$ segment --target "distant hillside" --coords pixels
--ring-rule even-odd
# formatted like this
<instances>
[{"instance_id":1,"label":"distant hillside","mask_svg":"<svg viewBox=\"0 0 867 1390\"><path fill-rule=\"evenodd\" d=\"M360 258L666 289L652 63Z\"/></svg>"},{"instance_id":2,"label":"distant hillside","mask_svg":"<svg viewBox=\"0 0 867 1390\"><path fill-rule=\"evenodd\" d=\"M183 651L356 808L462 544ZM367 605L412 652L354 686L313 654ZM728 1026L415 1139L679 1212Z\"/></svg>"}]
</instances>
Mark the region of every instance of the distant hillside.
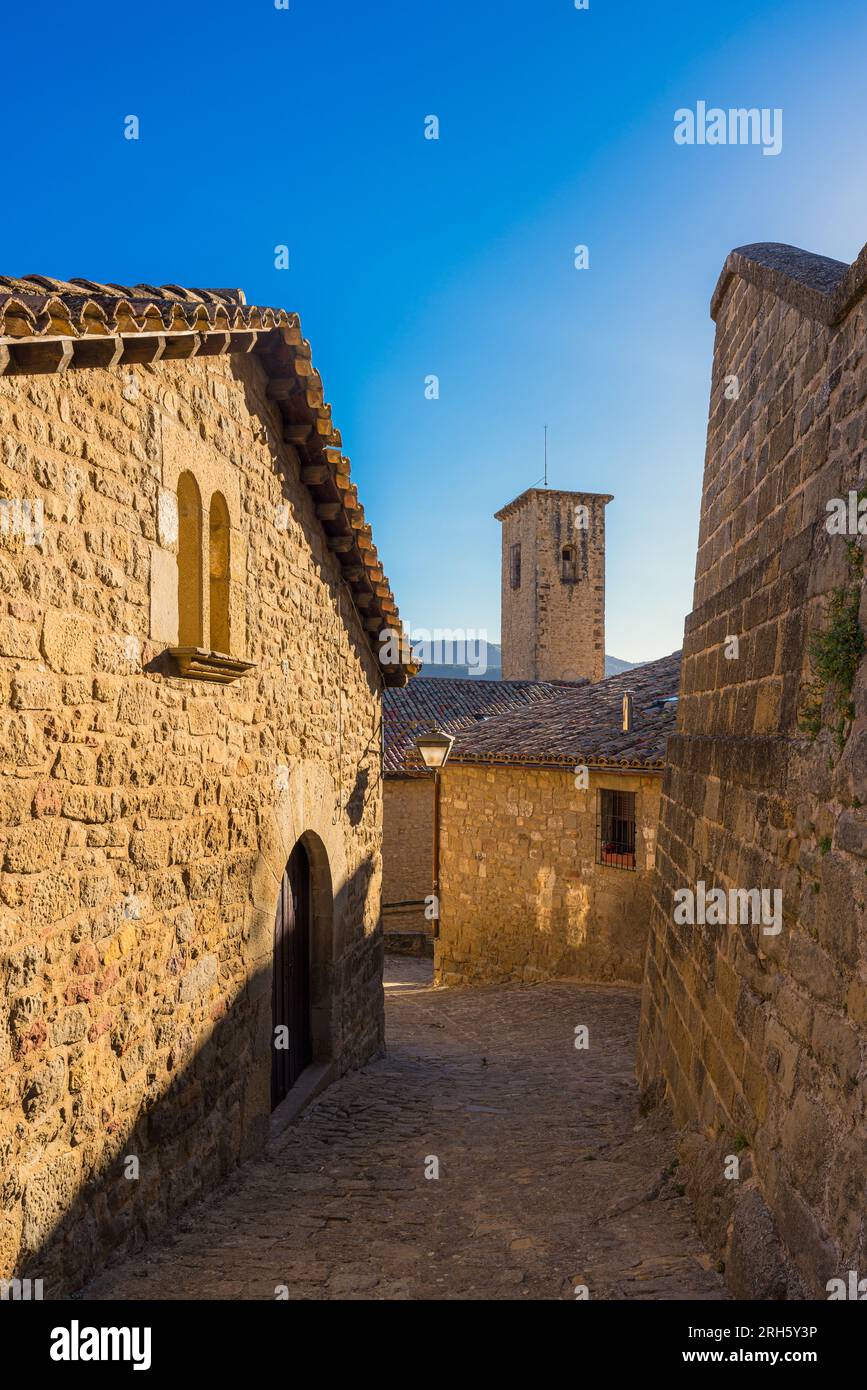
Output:
<instances>
[{"instance_id":1,"label":"distant hillside","mask_svg":"<svg viewBox=\"0 0 867 1390\"><path fill-rule=\"evenodd\" d=\"M474 662L472 670L468 664L439 664L427 660L423 650L418 652L425 663L420 676L430 678L482 679L495 680L502 680L502 659L501 646L491 643L481 651L478 667ZM631 663L610 655L605 656L605 676L619 674L641 663Z\"/></svg>"},{"instance_id":2,"label":"distant hillside","mask_svg":"<svg viewBox=\"0 0 867 1390\"><path fill-rule=\"evenodd\" d=\"M607 676L619 674L644 663L632 663L610 655L606 654L605 659L605 675Z\"/></svg>"}]
</instances>

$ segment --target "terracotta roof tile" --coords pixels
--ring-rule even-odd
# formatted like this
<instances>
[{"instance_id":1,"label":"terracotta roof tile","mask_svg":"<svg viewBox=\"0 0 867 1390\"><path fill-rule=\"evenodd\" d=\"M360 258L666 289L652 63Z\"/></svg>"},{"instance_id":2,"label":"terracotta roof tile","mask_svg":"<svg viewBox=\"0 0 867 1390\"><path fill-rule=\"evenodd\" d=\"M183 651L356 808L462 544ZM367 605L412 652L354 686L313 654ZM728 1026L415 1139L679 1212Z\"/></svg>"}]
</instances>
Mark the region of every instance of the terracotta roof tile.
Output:
<instances>
[{"instance_id":1,"label":"terracotta roof tile","mask_svg":"<svg viewBox=\"0 0 867 1390\"><path fill-rule=\"evenodd\" d=\"M556 687L555 699L497 715L457 733L450 761L565 765L661 767L664 763L666 742L675 725L681 656L679 652L589 685ZM623 696L628 690L633 693L633 728L628 734L622 731Z\"/></svg>"},{"instance_id":2,"label":"terracotta roof tile","mask_svg":"<svg viewBox=\"0 0 867 1390\"><path fill-rule=\"evenodd\" d=\"M412 681L406 688L386 692L383 705L384 749L384 768L387 775L428 776L415 749L414 740L418 734L436 729L448 733L476 727L479 721L521 707L535 706L557 697L565 691L580 689L587 682L557 683L449 678L426 678Z\"/></svg>"}]
</instances>

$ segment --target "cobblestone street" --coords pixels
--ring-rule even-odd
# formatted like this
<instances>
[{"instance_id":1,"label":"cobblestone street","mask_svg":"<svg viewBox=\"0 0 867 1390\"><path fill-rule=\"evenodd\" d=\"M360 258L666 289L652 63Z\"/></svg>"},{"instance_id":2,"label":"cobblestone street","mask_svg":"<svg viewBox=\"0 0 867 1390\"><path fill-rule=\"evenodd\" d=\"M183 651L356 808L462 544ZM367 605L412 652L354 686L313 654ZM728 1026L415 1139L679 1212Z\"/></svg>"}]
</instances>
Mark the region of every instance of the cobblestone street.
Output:
<instances>
[{"instance_id":1,"label":"cobblestone street","mask_svg":"<svg viewBox=\"0 0 867 1390\"><path fill-rule=\"evenodd\" d=\"M641 1119L632 1067L639 1000L633 991L556 982L539 986L433 990L429 962L389 957L386 976L389 1055L335 1084L275 1141L268 1157L242 1168L211 1204L194 1210L173 1237L106 1271L85 1289L84 1298L274 1299L277 1286L288 1285L290 1298L460 1299L572 1299L574 1284L586 1284L595 1299L722 1299L726 1293L694 1231L687 1200L678 1194L673 1135L661 1114ZM574 1029L589 1026L590 1050L575 1049ZM439 1159L439 1180L424 1177L428 1157Z\"/></svg>"}]
</instances>

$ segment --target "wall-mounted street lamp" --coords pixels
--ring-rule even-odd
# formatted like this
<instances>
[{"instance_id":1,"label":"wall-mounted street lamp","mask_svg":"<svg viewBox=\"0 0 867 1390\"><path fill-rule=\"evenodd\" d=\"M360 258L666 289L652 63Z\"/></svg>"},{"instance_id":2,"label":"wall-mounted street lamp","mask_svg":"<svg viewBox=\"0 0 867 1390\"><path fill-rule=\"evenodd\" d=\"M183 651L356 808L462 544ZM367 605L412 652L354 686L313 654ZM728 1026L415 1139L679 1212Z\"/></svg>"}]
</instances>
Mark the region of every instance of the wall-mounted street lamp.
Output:
<instances>
[{"instance_id":1,"label":"wall-mounted street lamp","mask_svg":"<svg viewBox=\"0 0 867 1390\"><path fill-rule=\"evenodd\" d=\"M415 745L426 767L434 772L433 888L436 910L434 937L438 939L440 931L440 773L447 760L454 741L453 737L435 731L429 734L419 735L415 741Z\"/></svg>"},{"instance_id":2,"label":"wall-mounted street lamp","mask_svg":"<svg viewBox=\"0 0 867 1390\"><path fill-rule=\"evenodd\" d=\"M418 736L415 741L415 745L426 767L436 771L440 770L447 760L454 741L453 737L437 732Z\"/></svg>"}]
</instances>

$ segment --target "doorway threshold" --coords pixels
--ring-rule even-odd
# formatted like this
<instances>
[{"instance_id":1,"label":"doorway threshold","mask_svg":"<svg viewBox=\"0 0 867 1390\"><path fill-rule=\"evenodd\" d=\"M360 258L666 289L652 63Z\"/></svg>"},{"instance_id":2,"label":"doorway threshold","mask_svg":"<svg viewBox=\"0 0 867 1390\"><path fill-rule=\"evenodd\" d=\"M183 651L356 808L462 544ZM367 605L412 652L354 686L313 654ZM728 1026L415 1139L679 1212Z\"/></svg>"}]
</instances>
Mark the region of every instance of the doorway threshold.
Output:
<instances>
[{"instance_id":1,"label":"doorway threshold","mask_svg":"<svg viewBox=\"0 0 867 1390\"><path fill-rule=\"evenodd\" d=\"M272 1142L294 1123L313 1100L337 1078L337 1068L333 1060L325 1063L314 1063L306 1067L281 1103L271 1112L269 1142Z\"/></svg>"}]
</instances>

